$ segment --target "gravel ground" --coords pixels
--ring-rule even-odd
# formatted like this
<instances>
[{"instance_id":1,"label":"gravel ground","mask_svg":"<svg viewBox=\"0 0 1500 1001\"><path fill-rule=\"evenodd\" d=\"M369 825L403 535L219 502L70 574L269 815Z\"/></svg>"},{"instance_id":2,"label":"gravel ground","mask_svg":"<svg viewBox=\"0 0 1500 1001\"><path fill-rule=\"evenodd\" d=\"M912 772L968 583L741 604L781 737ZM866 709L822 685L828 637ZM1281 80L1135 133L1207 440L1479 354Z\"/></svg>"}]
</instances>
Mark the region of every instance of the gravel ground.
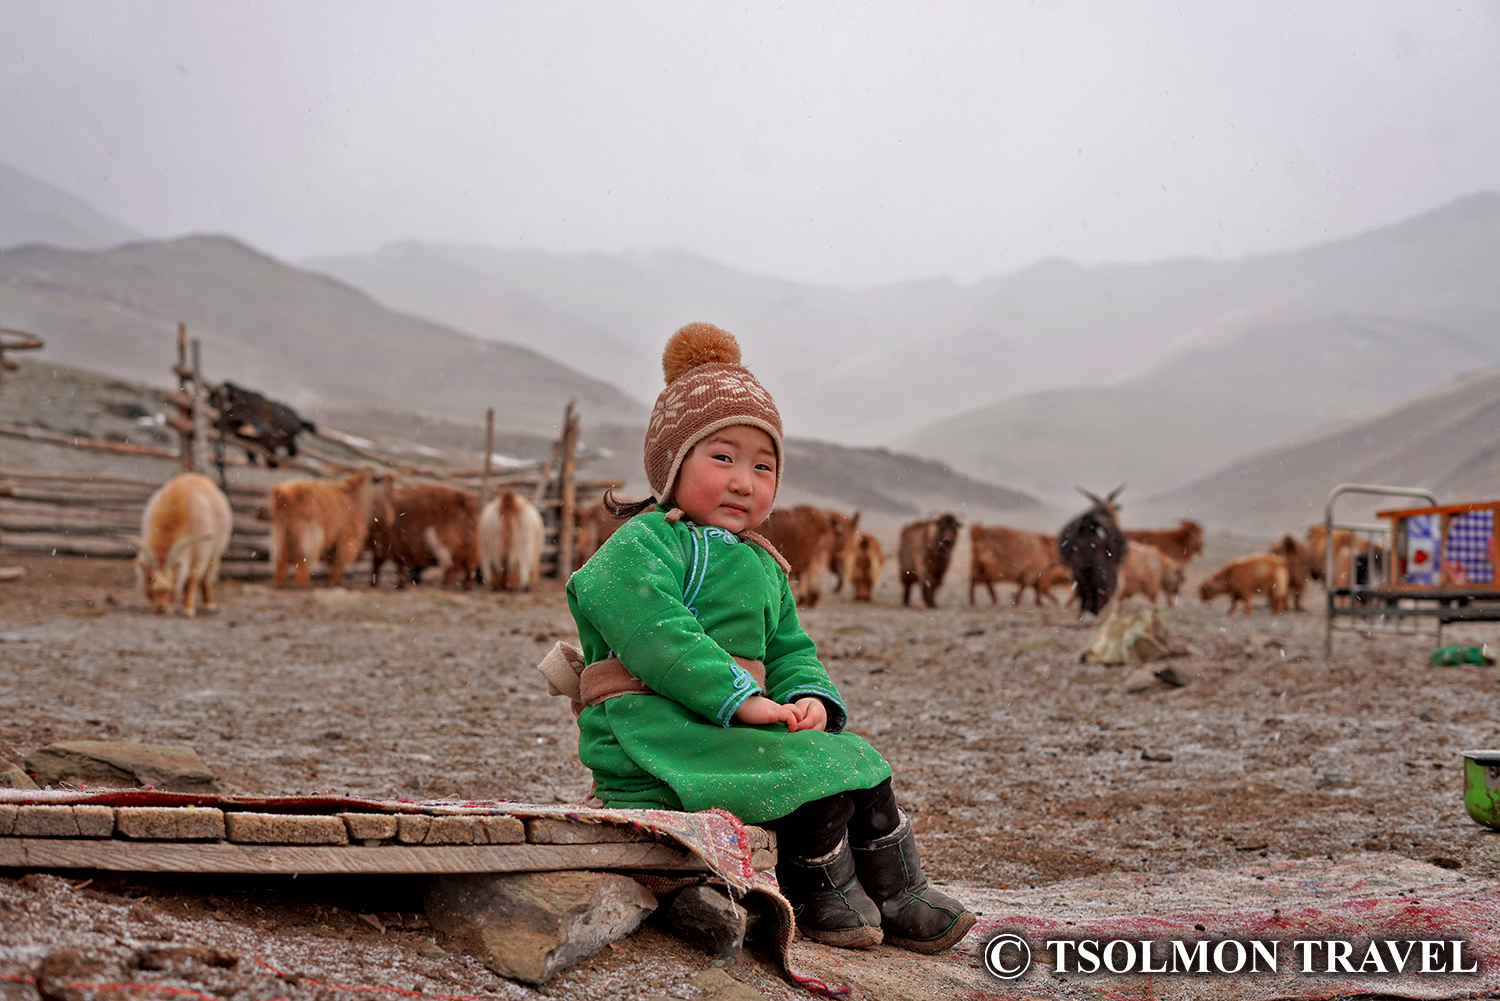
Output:
<instances>
[{"instance_id":1,"label":"gravel ground","mask_svg":"<svg viewBox=\"0 0 1500 1001\"><path fill-rule=\"evenodd\" d=\"M963 605L951 584L936 611L900 608L889 585L864 607L835 596L803 617L862 732L893 762L898 793L915 819L929 874L942 883L1013 889L1120 870L1165 873L1379 850L1492 879L1500 873L1494 844L1462 811L1460 748L1500 745L1494 668L1427 668L1431 639L1339 637L1333 662L1321 660L1322 620L1311 613L1233 618L1193 600L1168 613L1174 643L1190 652L1168 662L1187 684L1127 693L1122 670L1078 663L1088 632L1066 611ZM27 576L0 589L0 758L15 760L52 740L109 738L192 744L232 793L315 792L576 802L590 784L573 751L576 732L565 704L549 697L533 666L554 640L575 635L557 583L525 596L436 590L280 590L226 581L216 616L154 618L120 561L10 556ZM495 978L472 960L437 949L420 911L419 886L397 881L203 879L6 873L0 876L0 976L34 978L47 956L63 981L172 983L218 997L336 997L329 985L383 986L439 994L520 997L539 993ZM724 970L650 926L540 991L546 996L734 998L734 979L766 997L798 997L761 955ZM1494 642L1492 626L1451 630L1453 641ZM0 996L35 997L36 988L0 978ZM893 997L889 984L854 997ZM917 966L909 996L923 997Z\"/></svg>"}]
</instances>

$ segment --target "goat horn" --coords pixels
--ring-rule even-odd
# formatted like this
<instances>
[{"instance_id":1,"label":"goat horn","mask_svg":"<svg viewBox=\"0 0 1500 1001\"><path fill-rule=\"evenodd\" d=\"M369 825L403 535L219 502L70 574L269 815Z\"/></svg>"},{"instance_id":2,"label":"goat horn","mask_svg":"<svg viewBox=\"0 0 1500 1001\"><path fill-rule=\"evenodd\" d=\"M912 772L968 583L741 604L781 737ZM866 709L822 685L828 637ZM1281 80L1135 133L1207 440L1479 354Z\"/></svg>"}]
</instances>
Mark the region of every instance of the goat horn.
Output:
<instances>
[{"instance_id":1,"label":"goat horn","mask_svg":"<svg viewBox=\"0 0 1500 1001\"><path fill-rule=\"evenodd\" d=\"M154 565L155 562L154 557L150 549L141 536L117 536L120 540L128 543L137 548L140 554L140 558L148 565Z\"/></svg>"},{"instance_id":2,"label":"goat horn","mask_svg":"<svg viewBox=\"0 0 1500 1001\"><path fill-rule=\"evenodd\" d=\"M1096 495L1086 490L1080 486L1075 486L1075 489L1097 506L1104 507L1109 507L1108 502L1100 498Z\"/></svg>"},{"instance_id":3,"label":"goat horn","mask_svg":"<svg viewBox=\"0 0 1500 1001\"><path fill-rule=\"evenodd\" d=\"M1117 488L1108 495L1107 500L1112 503L1116 497L1125 489L1126 484L1122 482Z\"/></svg>"},{"instance_id":4,"label":"goat horn","mask_svg":"<svg viewBox=\"0 0 1500 1001\"><path fill-rule=\"evenodd\" d=\"M173 543L169 550L164 562L168 568L174 563L178 555L187 547L208 540L212 537L208 534L204 534L192 537L180 538Z\"/></svg>"}]
</instances>

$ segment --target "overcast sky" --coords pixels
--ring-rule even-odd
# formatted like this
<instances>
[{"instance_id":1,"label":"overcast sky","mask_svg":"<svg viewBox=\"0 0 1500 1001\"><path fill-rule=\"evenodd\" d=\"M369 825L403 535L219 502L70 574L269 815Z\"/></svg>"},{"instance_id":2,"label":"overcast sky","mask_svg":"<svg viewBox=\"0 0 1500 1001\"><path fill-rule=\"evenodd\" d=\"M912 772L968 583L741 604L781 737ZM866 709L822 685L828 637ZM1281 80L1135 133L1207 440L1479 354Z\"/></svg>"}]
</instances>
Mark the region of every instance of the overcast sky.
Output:
<instances>
[{"instance_id":1,"label":"overcast sky","mask_svg":"<svg viewBox=\"0 0 1500 1001\"><path fill-rule=\"evenodd\" d=\"M682 247L748 270L820 283L863 284L943 274L965 281L1059 255L1085 262L1149 260L1190 254L1226 257L1297 247L1399 220L1480 189L1500 189L1500 4L1297 0L1246 3L1068 2L769 4L657 3L84 3L0 1L0 159L85 198L102 211L152 235L226 231L282 258L365 250L406 238L576 251Z\"/></svg>"}]
</instances>

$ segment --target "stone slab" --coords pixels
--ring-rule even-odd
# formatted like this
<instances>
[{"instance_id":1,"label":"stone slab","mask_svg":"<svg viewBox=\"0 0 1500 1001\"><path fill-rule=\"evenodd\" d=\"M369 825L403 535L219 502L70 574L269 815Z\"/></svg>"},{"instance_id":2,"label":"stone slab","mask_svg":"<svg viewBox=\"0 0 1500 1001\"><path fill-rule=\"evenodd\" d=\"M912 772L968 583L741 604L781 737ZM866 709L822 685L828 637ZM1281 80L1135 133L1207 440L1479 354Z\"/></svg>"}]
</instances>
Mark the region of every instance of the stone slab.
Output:
<instances>
[{"instance_id":1,"label":"stone slab","mask_svg":"<svg viewBox=\"0 0 1500 1001\"><path fill-rule=\"evenodd\" d=\"M0 804L0 836L12 836L15 822L19 807L13 805L6 805Z\"/></svg>"},{"instance_id":2,"label":"stone slab","mask_svg":"<svg viewBox=\"0 0 1500 1001\"><path fill-rule=\"evenodd\" d=\"M729 961L738 954L745 941L748 916L747 911L723 892L710 886L689 886L678 892L662 916L668 928L680 938L707 953Z\"/></svg>"},{"instance_id":3,"label":"stone slab","mask_svg":"<svg viewBox=\"0 0 1500 1001\"><path fill-rule=\"evenodd\" d=\"M469 954L500 975L540 986L565 967L594 955L611 942L631 934L656 907L656 899L649 890L624 875L597 872L540 872L536 873L438 877L431 882L425 898L427 917L445 948Z\"/></svg>"},{"instance_id":4,"label":"stone slab","mask_svg":"<svg viewBox=\"0 0 1500 1001\"><path fill-rule=\"evenodd\" d=\"M0 760L0 788L9 788L27 790L35 790L39 787L26 773L22 766L13 762Z\"/></svg>"},{"instance_id":5,"label":"stone slab","mask_svg":"<svg viewBox=\"0 0 1500 1001\"><path fill-rule=\"evenodd\" d=\"M121 807L116 810L116 832L123 837L134 839L171 841L178 840L220 840L226 837L226 826L223 812L217 808L205 807L190 808L174 807Z\"/></svg>"},{"instance_id":6,"label":"stone slab","mask_svg":"<svg viewBox=\"0 0 1500 1001\"><path fill-rule=\"evenodd\" d=\"M309 815L292 815L232 812L225 814L226 834L230 842L252 844L301 845L343 845L348 843L349 837L344 821L339 816Z\"/></svg>"},{"instance_id":7,"label":"stone slab","mask_svg":"<svg viewBox=\"0 0 1500 1001\"><path fill-rule=\"evenodd\" d=\"M64 781L87 785L137 786L146 785L169 791L211 793L217 791L214 774L191 747L126 741L86 741L57 742L36 750L25 759L24 766L41 784L54 784Z\"/></svg>"}]
</instances>

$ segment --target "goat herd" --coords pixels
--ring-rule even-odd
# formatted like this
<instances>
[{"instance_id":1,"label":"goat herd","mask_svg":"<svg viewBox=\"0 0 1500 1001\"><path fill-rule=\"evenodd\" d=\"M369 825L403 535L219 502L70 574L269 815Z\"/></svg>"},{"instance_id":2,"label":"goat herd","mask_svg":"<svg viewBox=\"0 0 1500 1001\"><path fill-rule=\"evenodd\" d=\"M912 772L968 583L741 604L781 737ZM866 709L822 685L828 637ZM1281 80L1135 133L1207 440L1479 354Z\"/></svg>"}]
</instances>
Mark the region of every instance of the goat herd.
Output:
<instances>
[{"instance_id":1,"label":"goat herd","mask_svg":"<svg viewBox=\"0 0 1500 1001\"><path fill-rule=\"evenodd\" d=\"M371 585L378 585L383 564L393 564L398 588L416 581L424 569L440 566L445 587L460 580L466 588L477 575L494 589L527 590L538 576L544 542L544 523L534 503L508 489L479 510L475 496L467 490L441 485L408 485L362 470L340 479L291 479L271 487L265 509L271 523L270 552L274 582L284 584L289 570L297 584L308 588L314 563L325 563L331 583L341 585L345 569L368 549L372 558ZM143 512L141 536L131 540L141 552L136 563L148 599L159 614L179 605L185 615L194 616L200 595L204 609L214 609L213 586L232 531L233 512L220 487L205 475L179 472L149 498ZM593 520L587 516L579 539L586 542Z\"/></svg>"},{"instance_id":2,"label":"goat herd","mask_svg":"<svg viewBox=\"0 0 1500 1001\"><path fill-rule=\"evenodd\" d=\"M371 555L371 586L378 585L383 565L392 563L398 588L417 581L424 569L440 567L443 587L480 580L495 590L528 590L539 575L544 542L543 520L533 502L508 489L480 509L474 494L452 486L400 484L395 478L359 471L340 479L292 479L271 487L267 503L273 581L284 584L289 571L299 586L308 587L314 563L325 563L331 583L341 585L345 569L368 550ZM1054 537L1000 526L971 526L969 602L982 584L996 604L996 583L1015 584L1014 605L1031 589L1038 606L1059 586L1068 587L1081 612L1098 613L1107 601L1141 595L1155 604L1161 595L1174 605L1188 564L1203 549L1203 529L1190 520L1166 530L1123 530L1118 525L1117 490L1103 499L1088 493L1093 505ZM159 614L178 606L186 616L214 606L213 587L234 523L228 499L209 477L181 472L150 496L143 513L137 567L147 597ZM876 536L859 531L859 516L801 504L773 512L759 531L789 563L799 605L816 606L827 574L838 592L848 580L855 601L871 601L885 560ZM1285 611L1289 598L1299 610L1305 581L1322 575L1326 547L1321 525L1304 542L1287 534L1269 551L1232 560L1206 579L1199 590L1204 601L1226 594L1249 615L1253 596L1264 595L1274 613ZM903 527L897 552L903 604L909 605L913 586L931 608L950 564L962 524L954 514L943 514ZM579 512L574 567L580 566L621 523L600 503ZM1357 558L1350 538L1335 537L1335 573L1347 577Z\"/></svg>"},{"instance_id":3,"label":"goat herd","mask_svg":"<svg viewBox=\"0 0 1500 1001\"><path fill-rule=\"evenodd\" d=\"M1198 522L1183 520L1173 529L1121 529L1115 500L1123 486L1103 498L1084 492L1094 504L1053 536L1000 526L971 526L969 601L972 605L981 584L997 604L996 583L1014 583L1013 605L1030 589L1038 606L1045 599L1056 602L1051 589L1064 585L1083 612L1098 614L1109 600L1143 596L1155 604L1162 595L1174 606L1189 562L1203 551L1203 528ZM1227 593L1231 615L1240 604L1248 617L1254 596L1263 596L1274 614L1286 611L1289 599L1299 611L1306 581L1323 577L1327 547L1324 526L1311 527L1306 542L1286 533L1269 551L1232 559L1204 580L1198 592L1205 603ZM858 518L801 506L789 512L775 511L763 532L785 553L829 552L829 568L842 584L841 567L854 578L856 600L868 600L880 567L880 547L873 537L854 533ZM955 515L946 514L905 526L900 533L899 558L903 605L909 605L912 587L919 587L925 605L932 608L949 566L962 524ZM1345 586L1352 574L1366 573L1381 554L1371 546L1360 549L1349 532L1337 532L1334 537L1333 572L1335 586ZM801 577L798 602L815 604L818 586L807 586L806 567L819 565L814 559L791 560L794 577ZM801 540L812 539L819 518L827 521L825 548L817 551ZM786 531L792 522L802 527L797 533Z\"/></svg>"}]
</instances>

